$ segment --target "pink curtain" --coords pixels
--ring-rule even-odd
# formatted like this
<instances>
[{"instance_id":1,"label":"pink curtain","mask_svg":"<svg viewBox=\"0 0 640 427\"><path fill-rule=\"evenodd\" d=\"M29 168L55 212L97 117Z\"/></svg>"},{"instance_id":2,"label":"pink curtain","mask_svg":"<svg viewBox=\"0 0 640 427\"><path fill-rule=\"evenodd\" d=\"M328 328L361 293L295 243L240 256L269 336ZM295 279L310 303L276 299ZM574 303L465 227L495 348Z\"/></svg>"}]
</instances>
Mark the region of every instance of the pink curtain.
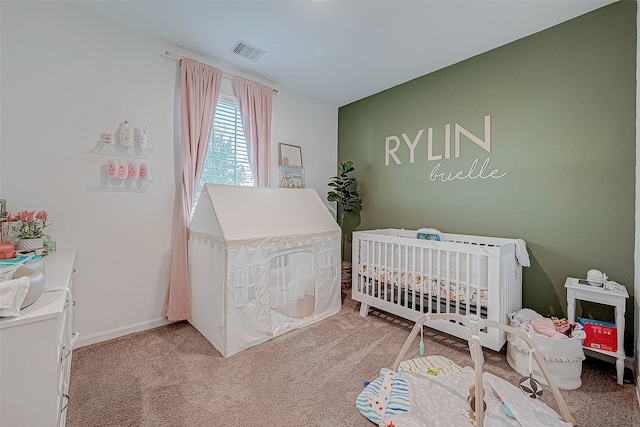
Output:
<instances>
[{"instance_id":1,"label":"pink curtain","mask_svg":"<svg viewBox=\"0 0 640 427\"><path fill-rule=\"evenodd\" d=\"M196 194L210 138L215 108L219 96L223 72L218 69L185 57L181 62L181 91L180 95L181 115L181 147L183 169L182 184L182 195L180 204L178 221L173 240L170 280L162 314L170 320L185 320L191 316L191 289L188 258L188 246L190 214Z\"/></svg>"},{"instance_id":2,"label":"pink curtain","mask_svg":"<svg viewBox=\"0 0 640 427\"><path fill-rule=\"evenodd\" d=\"M269 170L271 146L271 126L273 89L256 82L236 76L233 79L237 99L240 107L249 160L257 186L264 187L269 187Z\"/></svg>"}]
</instances>

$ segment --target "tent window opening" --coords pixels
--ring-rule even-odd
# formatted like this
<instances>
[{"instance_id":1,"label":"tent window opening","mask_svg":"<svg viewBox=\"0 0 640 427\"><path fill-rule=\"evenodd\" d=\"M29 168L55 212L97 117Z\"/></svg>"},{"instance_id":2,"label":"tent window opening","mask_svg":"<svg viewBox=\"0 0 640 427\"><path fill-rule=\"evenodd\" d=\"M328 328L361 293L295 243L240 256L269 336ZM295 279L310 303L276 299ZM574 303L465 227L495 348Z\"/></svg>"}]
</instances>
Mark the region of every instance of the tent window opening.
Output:
<instances>
[{"instance_id":1,"label":"tent window opening","mask_svg":"<svg viewBox=\"0 0 640 427\"><path fill-rule=\"evenodd\" d=\"M305 249L277 255L271 259L269 275L270 307L289 317L302 318L313 313L315 306L315 291L314 258L311 250Z\"/></svg>"},{"instance_id":2,"label":"tent window opening","mask_svg":"<svg viewBox=\"0 0 640 427\"><path fill-rule=\"evenodd\" d=\"M266 285L267 274L269 267L268 263L263 262L261 263L251 264L237 267L233 269L231 281L235 306L237 308L245 307L257 301L257 292L256 288L264 288Z\"/></svg>"},{"instance_id":3,"label":"tent window opening","mask_svg":"<svg viewBox=\"0 0 640 427\"><path fill-rule=\"evenodd\" d=\"M217 102L210 142L207 151L194 205L194 210L205 183L241 186L256 186L249 162L245 137L242 124L240 108L236 99L221 96Z\"/></svg>"},{"instance_id":4,"label":"tent window opening","mask_svg":"<svg viewBox=\"0 0 640 427\"><path fill-rule=\"evenodd\" d=\"M338 270L337 266L339 266L341 262L336 262L336 255L334 250L325 250L316 254L316 264L318 267L318 279L323 281L330 282L335 279L338 275Z\"/></svg>"}]
</instances>

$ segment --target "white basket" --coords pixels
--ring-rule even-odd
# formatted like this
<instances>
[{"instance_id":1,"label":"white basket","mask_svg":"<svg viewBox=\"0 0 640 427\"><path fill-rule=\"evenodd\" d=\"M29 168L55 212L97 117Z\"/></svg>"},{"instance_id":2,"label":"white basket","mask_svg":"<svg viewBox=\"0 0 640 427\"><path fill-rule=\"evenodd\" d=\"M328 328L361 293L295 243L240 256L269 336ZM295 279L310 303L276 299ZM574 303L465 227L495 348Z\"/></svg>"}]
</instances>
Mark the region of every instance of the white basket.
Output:
<instances>
[{"instance_id":1,"label":"white basket","mask_svg":"<svg viewBox=\"0 0 640 427\"><path fill-rule=\"evenodd\" d=\"M536 344L549 369L551 374L559 389L568 390L573 390L581 387L581 380L582 362L585 358L582 345L582 340L578 338L557 339L535 334L530 335ZM507 339L507 360L510 366L522 376L529 376L529 353L526 345L522 339L509 333ZM532 376L542 384L547 385L536 361L532 357Z\"/></svg>"}]
</instances>

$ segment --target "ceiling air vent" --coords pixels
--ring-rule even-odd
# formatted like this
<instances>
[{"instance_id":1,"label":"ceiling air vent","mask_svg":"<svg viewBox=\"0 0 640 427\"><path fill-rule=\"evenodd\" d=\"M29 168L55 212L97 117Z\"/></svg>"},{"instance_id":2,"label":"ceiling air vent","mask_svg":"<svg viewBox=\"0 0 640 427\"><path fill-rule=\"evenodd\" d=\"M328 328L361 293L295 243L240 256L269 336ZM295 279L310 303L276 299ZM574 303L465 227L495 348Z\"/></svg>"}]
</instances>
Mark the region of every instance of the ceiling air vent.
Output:
<instances>
[{"instance_id":1,"label":"ceiling air vent","mask_svg":"<svg viewBox=\"0 0 640 427\"><path fill-rule=\"evenodd\" d=\"M249 59L255 62L263 55L266 51L242 41L238 41L232 48L231 51L239 55Z\"/></svg>"}]
</instances>

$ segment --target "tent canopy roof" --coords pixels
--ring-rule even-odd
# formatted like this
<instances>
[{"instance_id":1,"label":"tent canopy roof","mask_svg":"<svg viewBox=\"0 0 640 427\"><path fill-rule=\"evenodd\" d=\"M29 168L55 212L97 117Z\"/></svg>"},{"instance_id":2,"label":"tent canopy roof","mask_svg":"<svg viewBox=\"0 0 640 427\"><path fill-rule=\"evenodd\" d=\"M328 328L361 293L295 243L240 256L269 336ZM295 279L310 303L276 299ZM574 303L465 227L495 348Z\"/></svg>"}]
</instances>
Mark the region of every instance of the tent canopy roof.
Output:
<instances>
[{"instance_id":1,"label":"tent canopy roof","mask_svg":"<svg viewBox=\"0 0 640 427\"><path fill-rule=\"evenodd\" d=\"M192 221L191 229L220 237L227 242L245 241L280 236L307 234L324 234L340 232L340 228L314 189L261 188L210 184L205 184Z\"/></svg>"}]
</instances>

